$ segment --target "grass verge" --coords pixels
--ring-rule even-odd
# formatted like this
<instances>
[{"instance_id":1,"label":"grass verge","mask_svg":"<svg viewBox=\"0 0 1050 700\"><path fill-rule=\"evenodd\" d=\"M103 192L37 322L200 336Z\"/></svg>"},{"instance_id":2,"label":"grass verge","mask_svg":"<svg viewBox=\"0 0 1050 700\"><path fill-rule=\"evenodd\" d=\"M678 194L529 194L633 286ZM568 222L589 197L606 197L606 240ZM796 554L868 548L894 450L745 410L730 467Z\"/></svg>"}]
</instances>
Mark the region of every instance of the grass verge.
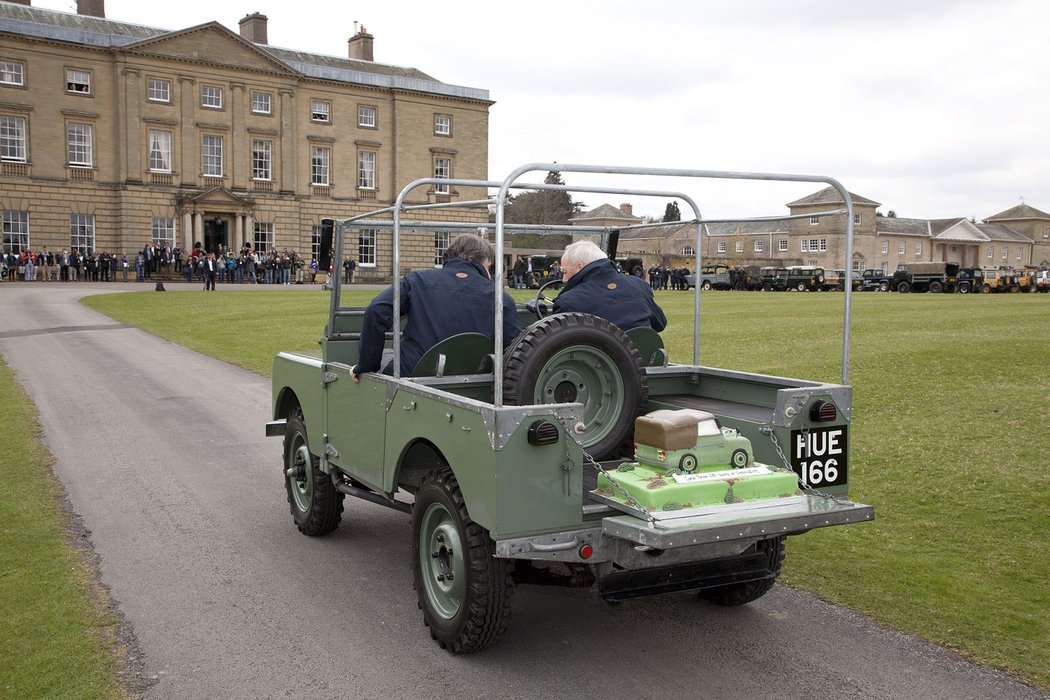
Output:
<instances>
[{"instance_id":1,"label":"grass verge","mask_svg":"<svg viewBox=\"0 0 1050 700\"><path fill-rule=\"evenodd\" d=\"M34 406L16 383L9 367L0 361L0 424L5 426L5 445L0 454L0 579L0 698L123 698L115 675L116 661L113 632L116 623L87 564L68 541L65 512L61 509L62 489L49 470L53 459L41 441Z\"/></svg>"},{"instance_id":2,"label":"grass verge","mask_svg":"<svg viewBox=\"0 0 1050 700\"><path fill-rule=\"evenodd\" d=\"M892 626L959 651L976 660L1008 670L1043 688L1050 688L1050 585L1050 529L1050 472L1044 467L1050 448L1045 426L1050 422L1050 377L1046 344L1050 334L1050 295L938 295L858 294L854 296L850 384L854 387L851 498L876 506L876 523L823 530L791 539L784 580ZM232 290L220 296L186 292L103 295L84 301L114 318L267 376L276 351L314 348L327 318L327 293ZM836 382L840 381L842 294L720 292L703 295L701 365ZM689 362L692 355L692 294L663 291L657 295L671 322L663 337L674 361ZM363 304L375 293L354 291L353 302Z\"/></svg>"}]
</instances>

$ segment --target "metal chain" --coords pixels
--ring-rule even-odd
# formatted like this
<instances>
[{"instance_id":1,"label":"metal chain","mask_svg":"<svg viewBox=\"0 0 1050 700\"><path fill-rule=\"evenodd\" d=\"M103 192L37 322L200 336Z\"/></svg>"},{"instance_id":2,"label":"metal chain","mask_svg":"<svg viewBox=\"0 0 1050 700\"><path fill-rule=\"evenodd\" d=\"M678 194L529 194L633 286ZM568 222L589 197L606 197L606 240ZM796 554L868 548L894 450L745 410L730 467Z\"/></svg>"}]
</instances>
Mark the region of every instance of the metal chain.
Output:
<instances>
[{"instance_id":1,"label":"metal chain","mask_svg":"<svg viewBox=\"0 0 1050 700\"><path fill-rule=\"evenodd\" d=\"M657 527L655 518L623 487L588 453L584 450L582 450L583 457L601 473L605 475L607 479L625 498L629 505L633 505L641 512L645 514L646 518L653 527Z\"/></svg>"},{"instance_id":2,"label":"metal chain","mask_svg":"<svg viewBox=\"0 0 1050 700\"><path fill-rule=\"evenodd\" d=\"M762 427L759 431L769 436L780 458L787 469L795 473L789 460L783 451L774 431L772 427ZM796 478L800 489L805 492L827 499L834 500L838 500L837 496L820 491L806 484L803 480L801 476L796 473Z\"/></svg>"}]
</instances>

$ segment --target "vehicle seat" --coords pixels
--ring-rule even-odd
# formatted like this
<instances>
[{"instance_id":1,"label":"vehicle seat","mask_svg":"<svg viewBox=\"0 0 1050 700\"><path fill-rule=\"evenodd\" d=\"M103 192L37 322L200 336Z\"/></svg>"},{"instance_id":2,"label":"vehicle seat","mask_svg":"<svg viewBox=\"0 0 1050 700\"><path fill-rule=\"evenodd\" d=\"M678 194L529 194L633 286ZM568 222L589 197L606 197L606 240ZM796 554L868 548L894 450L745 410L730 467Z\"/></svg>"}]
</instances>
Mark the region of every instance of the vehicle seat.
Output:
<instances>
[{"instance_id":1,"label":"vehicle seat","mask_svg":"<svg viewBox=\"0 0 1050 700\"><path fill-rule=\"evenodd\" d=\"M493 340L480 333L468 332L455 335L441 341L430 348L417 363L410 376L415 377L440 377L452 375L473 374L492 370Z\"/></svg>"},{"instance_id":2,"label":"vehicle seat","mask_svg":"<svg viewBox=\"0 0 1050 700\"><path fill-rule=\"evenodd\" d=\"M668 356L663 344L661 336L656 331L649 327L637 327L626 331L626 334L636 346L642 359L643 365L647 367L666 366L668 362Z\"/></svg>"}]
</instances>

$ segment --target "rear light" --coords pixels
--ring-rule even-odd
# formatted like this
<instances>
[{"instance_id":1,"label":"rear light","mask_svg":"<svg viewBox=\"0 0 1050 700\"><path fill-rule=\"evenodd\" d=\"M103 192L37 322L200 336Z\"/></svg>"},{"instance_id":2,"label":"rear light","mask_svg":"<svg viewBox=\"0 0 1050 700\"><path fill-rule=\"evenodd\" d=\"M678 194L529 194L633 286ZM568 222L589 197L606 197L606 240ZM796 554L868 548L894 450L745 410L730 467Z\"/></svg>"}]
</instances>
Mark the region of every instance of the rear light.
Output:
<instances>
[{"instance_id":1,"label":"rear light","mask_svg":"<svg viewBox=\"0 0 1050 700\"><path fill-rule=\"evenodd\" d=\"M555 444L559 441L559 432L556 425L545 420L540 420L533 423L529 428L527 432L527 439L530 444L537 446Z\"/></svg>"},{"instance_id":2,"label":"rear light","mask_svg":"<svg viewBox=\"0 0 1050 700\"><path fill-rule=\"evenodd\" d=\"M822 401L817 401L810 407L810 420L814 422L830 422L837 420L837 411L833 403Z\"/></svg>"},{"instance_id":3,"label":"rear light","mask_svg":"<svg viewBox=\"0 0 1050 700\"><path fill-rule=\"evenodd\" d=\"M593 554L593 548L589 545L583 545L579 550L578 554L581 559L589 559Z\"/></svg>"}]
</instances>

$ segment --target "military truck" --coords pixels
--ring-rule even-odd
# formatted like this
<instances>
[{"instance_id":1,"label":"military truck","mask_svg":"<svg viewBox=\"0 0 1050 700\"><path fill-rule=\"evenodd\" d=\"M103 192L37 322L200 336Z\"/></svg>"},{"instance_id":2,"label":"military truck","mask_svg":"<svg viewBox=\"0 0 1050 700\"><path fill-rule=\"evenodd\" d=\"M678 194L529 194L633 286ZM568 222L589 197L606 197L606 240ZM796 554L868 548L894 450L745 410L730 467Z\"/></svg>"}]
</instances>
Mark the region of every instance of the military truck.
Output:
<instances>
[{"instance_id":1,"label":"military truck","mask_svg":"<svg viewBox=\"0 0 1050 700\"><path fill-rule=\"evenodd\" d=\"M480 224L493 239L495 252L493 337L475 333L450 337L429 350L407 377L400 373L401 325L394 323L387 340L395 355L391 374L350 375L358 357L365 308L355 305L338 275L333 280L327 323L316 350L279 352L273 363L272 417L265 434L283 437L281 477L294 523L305 536L331 534L342 520L346 495L411 514L410 564L422 620L439 645L452 653L472 653L496 642L508 627L513 587L530 583L588 586L609 602L668 592L694 590L713 604L735 606L751 602L769 591L783 566L785 538L818 528L871 521L874 509L848 500L853 392L848 384L849 324L843 326L842 383L790 379L700 365L700 291L696 289L691 361L670 363L660 335L649 328L621 329L598 317L580 313L545 315L541 304L516 308L525 330L515 339L503 339L503 238L510 229L502 213L511 188L536 189L540 184L520 181L526 173L583 172L642 177L728 177L726 173L535 163L516 169L503 182L423 178L404 187L392 208L322 224L321 256L342 259L347 241L357 239L355 227L389 227L394 252L391 276L399 280L403 228L461 231L473 236ZM598 480L630 462L635 422L658 410L706 412L726 431L751 442L753 460L780 475L793 472L791 492L782 498L752 492L748 500L730 499L735 475L695 475L725 492L723 500L705 507L656 512L599 497ZM469 203L483 212L456 224L443 207L441 221L426 220L428 206L403 204L415 190L440 184L497 191ZM814 176L738 174L735 178L814 181ZM312 597L302 590L299 605L327 605L324 590ZM404 309L398 284L393 286L394 318ZM635 189L632 194L666 199L667 191ZM483 224L490 202L495 202L495 223ZM835 186L850 207L846 189L830 178L819 180ZM536 302L553 293L553 282L536 292ZM677 195L702 220L692 198Z\"/></svg>"},{"instance_id":2,"label":"military truck","mask_svg":"<svg viewBox=\"0 0 1050 700\"><path fill-rule=\"evenodd\" d=\"M917 262L900 264L894 272L891 282L891 288L901 293L916 292L929 292L933 293L956 292L960 264L950 262Z\"/></svg>"},{"instance_id":3,"label":"military truck","mask_svg":"<svg viewBox=\"0 0 1050 700\"><path fill-rule=\"evenodd\" d=\"M727 290L732 288L729 267L725 265L705 265L700 268L699 274L691 273L685 276L685 283L688 288L693 288L699 285L701 289L708 291L712 289Z\"/></svg>"},{"instance_id":4,"label":"military truck","mask_svg":"<svg viewBox=\"0 0 1050 700\"><path fill-rule=\"evenodd\" d=\"M763 267L760 269L761 289L764 291L783 291L787 290L788 271L786 268L772 267Z\"/></svg>"},{"instance_id":5,"label":"military truck","mask_svg":"<svg viewBox=\"0 0 1050 700\"><path fill-rule=\"evenodd\" d=\"M824 268L813 266L788 266L787 273L786 285L788 289L792 289L800 292L807 291L819 291L824 289L826 278Z\"/></svg>"}]
</instances>

